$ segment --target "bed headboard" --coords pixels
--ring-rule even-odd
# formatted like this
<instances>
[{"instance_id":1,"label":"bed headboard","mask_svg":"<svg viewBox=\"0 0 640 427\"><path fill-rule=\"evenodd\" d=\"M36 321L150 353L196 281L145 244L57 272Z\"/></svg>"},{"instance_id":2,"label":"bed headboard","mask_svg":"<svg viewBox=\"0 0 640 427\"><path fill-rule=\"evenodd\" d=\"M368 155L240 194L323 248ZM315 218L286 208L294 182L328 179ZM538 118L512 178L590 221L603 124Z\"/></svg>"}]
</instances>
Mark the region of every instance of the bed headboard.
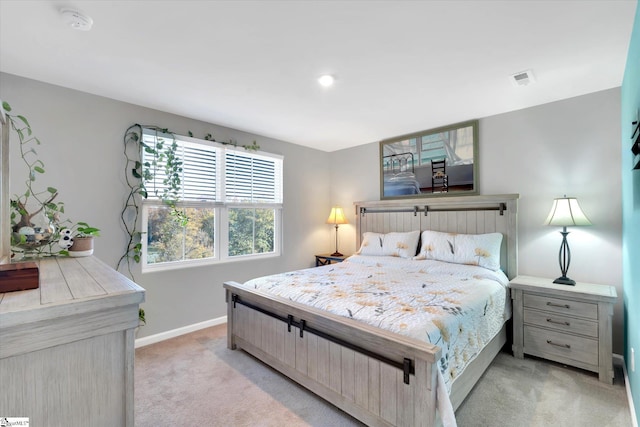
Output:
<instances>
[{"instance_id":1,"label":"bed headboard","mask_svg":"<svg viewBox=\"0 0 640 427\"><path fill-rule=\"evenodd\" d=\"M503 234L501 253L501 267L510 280L518 274L518 261L517 250L518 246L517 229L518 194L502 195L460 196L450 197L422 198L360 202L355 203L356 215L357 245L359 249L364 232L375 232L379 233L433 230L453 233L476 234L499 232Z\"/></svg>"}]
</instances>

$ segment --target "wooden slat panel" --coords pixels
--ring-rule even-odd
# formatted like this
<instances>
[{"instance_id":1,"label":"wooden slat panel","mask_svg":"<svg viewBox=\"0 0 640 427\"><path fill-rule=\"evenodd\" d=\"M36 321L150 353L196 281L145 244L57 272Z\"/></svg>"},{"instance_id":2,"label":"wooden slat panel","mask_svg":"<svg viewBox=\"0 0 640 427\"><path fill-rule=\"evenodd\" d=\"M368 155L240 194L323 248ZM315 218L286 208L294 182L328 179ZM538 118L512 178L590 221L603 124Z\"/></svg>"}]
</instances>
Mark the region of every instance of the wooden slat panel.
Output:
<instances>
[{"instance_id":1,"label":"wooden slat panel","mask_svg":"<svg viewBox=\"0 0 640 427\"><path fill-rule=\"evenodd\" d=\"M278 322L278 326L276 330L276 348L275 357L284 364L285 362L285 336L287 333L287 325L283 322Z\"/></svg>"},{"instance_id":2,"label":"wooden slat panel","mask_svg":"<svg viewBox=\"0 0 640 427\"><path fill-rule=\"evenodd\" d=\"M330 371L330 360L329 341L323 338L318 337L317 348L318 374L318 380L323 386L330 387L331 380Z\"/></svg>"},{"instance_id":3,"label":"wooden slat panel","mask_svg":"<svg viewBox=\"0 0 640 427\"><path fill-rule=\"evenodd\" d=\"M253 330L254 326L253 323L254 319L253 314L251 310L247 308L243 308L244 311L245 309L244 316L242 317L246 317L246 319L244 325L244 337L247 341L248 342L252 342L253 338Z\"/></svg>"},{"instance_id":4,"label":"wooden slat panel","mask_svg":"<svg viewBox=\"0 0 640 427\"><path fill-rule=\"evenodd\" d=\"M298 328L291 327L291 332L285 329L284 340L284 363L294 368L296 364L296 358L295 354L296 348L296 337L299 331ZM285 328L288 327L285 324Z\"/></svg>"},{"instance_id":5,"label":"wooden slat panel","mask_svg":"<svg viewBox=\"0 0 640 427\"><path fill-rule=\"evenodd\" d=\"M234 319L233 323L234 329L233 333L237 336L246 340L246 336L244 331L245 329L245 323L247 318L246 313L243 313L244 307L236 304L236 308L233 311Z\"/></svg>"},{"instance_id":6,"label":"wooden slat panel","mask_svg":"<svg viewBox=\"0 0 640 427\"><path fill-rule=\"evenodd\" d=\"M477 218L476 227L476 234L481 234L485 233L485 216L487 212L481 211L480 211L476 213Z\"/></svg>"},{"instance_id":7,"label":"wooden slat panel","mask_svg":"<svg viewBox=\"0 0 640 427\"><path fill-rule=\"evenodd\" d=\"M265 348L267 353L275 357L277 353L277 331L281 322L274 318L268 317L266 320L265 325L267 326L265 334L263 336L263 341L266 340Z\"/></svg>"},{"instance_id":8,"label":"wooden slat panel","mask_svg":"<svg viewBox=\"0 0 640 427\"><path fill-rule=\"evenodd\" d=\"M100 285L104 289L109 293L122 292L123 289L136 290L137 285L126 277L127 276L113 274L114 270L109 266L95 257L90 256L88 257L80 257L76 258L77 263L81 265L86 272L90 272L91 275Z\"/></svg>"},{"instance_id":9,"label":"wooden slat panel","mask_svg":"<svg viewBox=\"0 0 640 427\"><path fill-rule=\"evenodd\" d=\"M458 233L467 233L467 217L469 213L467 212L456 212L456 227L455 231Z\"/></svg>"},{"instance_id":10,"label":"wooden slat panel","mask_svg":"<svg viewBox=\"0 0 640 427\"><path fill-rule=\"evenodd\" d=\"M341 392L344 397L350 401L355 402L355 352L349 348L341 347L342 381L342 390Z\"/></svg>"},{"instance_id":11,"label":"wooden slat panel","mask_svg":"<svg viewBox=\"0 0 640 427\"><path fill-rule=\"evenodd\" d=\"M60 269L74 298L78 299L97 296L105 296L107 293L93 277L87 277L86 271L77 263L59 262Z\"/></svg>"},{"instance_id":12,"label":"wooden slat panel","mask_svg":"<svg viewBox=\"0 0 640 427\"><path fill-rule=\"evenodd\" d=\"M268 353L269 341L268 337L269 331L269 317L261 314L259 317L259 326L258 330L260 341L258 341L259 347L263 349Z\"/></svg>"},{"instance_id":13,"label":"wooden slat panel","mask_svg":"<svg viewBox=\"0 0 640 427\"><path fill-rule=\"evenodd\" d=\"M369 358L366 356L356 352L354 361L355 375L355 403L364 408L368 408L369 400L368 402L369 388Z\"/></svg>"},{"instance_id":14,"label":"wooden slat panel","mask_svg":"<svg viewBox=\"0 0 640 427\"><path fill-rule=\"evenodd\" d=\"M436 231L442 231L442 229L440 223L440 217L437 213L433 212L426 215L429 217L430 223L430 229Z\"/></svg>"},{"instance_id":15,"label":"wooden slat panel","mask_svg":"<svg viewBox=\"0 0 640 427\"><path fill-rule=\"evenodd\" d=\"M433 427L435 424L435 414L432 414L430 419L429 402L435 402L436 398L436 379L432 369L433 365L429 364L425 361L420 359L415 359L415 372L416 378L420 378L422 386L415 389L414 396L414 425L417 427Z\"/></svg>"},{"instance_id":16,"label":"wooden slat panel","mask_svg":"<svg viewBox=\"0 0 640 427\"><path fill-rule=\"evenodd\" d=\"M57 302L74 299L68 287L58 263L40 263L39 275L40 275L40 283L47 283L47 285L40 288L41 295L40 296L42 304L48 304L53 302Z\"/></svg>"},{"instance_id":17,"label":"wooden slat panel","mask_svg":"<svg viewBox=\"0 0 640 427\"><path fill-rule=\"evenodd\" d=\"M330 372L330 388L339 393L341 393L342 376L341 367L342 369L341 356L341 347L337 344L329 341Z\"/></svg>"},{"instance_id":18,"label":"wooden slat panel","mask_svg":"<svg viewBox=\"0 0 640 427\"><path fill-rule=\"evenodd\" d=\"M307 345L307 375L315 381L318 379L318 337L313 334L307 334L306 338L308 342Z\"/></svg>"},{"instance_id":19,"label":"wooden slat panel","mask_svg":"<svg viewBox=\"0 0 640 427\"><path fill-rule=\"evenodd\" d=\"M399 213L390 213L388 217L388 219L387 228L385 232L389 232L391 231L398 230L397 221Z\"/></svg>"},{"instance_id":20,"label":"wooden slat panel","mask_svg":"<svg viewBox=\"0 0 640 427\"><path fill-rule=\"evenodd\" d=\"M368 407L369 411L376 415L380 415L381 386L380 379L380 367L381 363L374 359L368 357L368 387L369 391L368 400Z\"/></svg>"},{"instance_id":21,"label":"wooden slat panel","mask_svg":"<svg viewBox=\"0 0 640 427\"><path fill-rule=\"evenodd\" d=\"M297 328L295 343L295 359L296 369L305 375L307 372L308 363L307 356L307 352L308 334L305 333L302 338L299 335L299 331Z\"/></svg>"},{"instance_id":22,"label":"wooden slat panel","mask_svg":"<svg viewBox=\"0 0 640 427\"><path fill-rule=\"evenodd\" d=\"M477 224L477 212L468 212L466 216L466 233L472 234L476 234Z\"/></svg>"},{"instance_id":23,"label":"wooden slat panel","mask_svg":"<svg viewBox=\"0 0 640 427\"><path fill-rule=\"evenodd\" d=\"M396 425L397 415L397 377L398 370L395 368L381 362L380 367L380 417L394 425Z\"/></svg>"},{"instance_id":24,"label":"wooden slat panel","mask_svg":"<svg viewBox=\"0 0 640 427\"><path fill-rule=\"evenodd\" d=\"M498 215L497 219L496 228L493 232L499 232L503 234L503 241L501 246L500 261L501 267L503 271L509 271L509 236L509 221L506 216L500 217Z\"/></svg>"},{"instance_id":25,"label":"wooden slat panel","mask_svg":"<svg viewBox=\"0 0 640 427\"><path fill-rule=\"evenodd\" d=\"M250 328L250 342L254 345L261 347L261 315L258 311L251 310L251 322L249 326Z\"/></svg>"},{"instance_id":26,"label":"wooden slat panel","mask_svg":"<svg viewBox=\"0 0 640 427\"><path fill-rule=\"evenodd\" d=\"M415 376L410 376L410 384L405 384L402 370L396 370L397 374L397 423L398 427L415 427L414 416L414 402L415 386L416 380Z\"/></svg>"},{"instance_id":27,"label":"wooden slat panel","mask_svg":"<svg viewBox=\"0 0 640 427\"><path fill-rule=\"evenodd\" d=\"M384 233L388 233L390 229L390 216L393 214L386 213L384 214L383 215L383 221L384 219L382 231Z\"/></svg>"},{"instance_id":28,"label":"wooden slat panel","mask_svg":"<svg viewBox=\"0 0 640 427\"><path fill-rule=\"evenodd\" d=\"M485 213L485 233L489 233L495 230L495 213L490 211L486 212Z\"/></svg>"},{"instance_id":29,"label":"wooden slat panel","mask_svg":"<svg viewBox=\"0 0 640 427\"><path fill-rule=\"evenodd\" d=\"M23 308L30 308L33 304L34 294L40 295L42 288L36 288L38 289L26 290L22 291L8 292L4 293L4 297L2 301L2 305L1 307L4 312L14 311Z\"/></svg>"}]
</instances>

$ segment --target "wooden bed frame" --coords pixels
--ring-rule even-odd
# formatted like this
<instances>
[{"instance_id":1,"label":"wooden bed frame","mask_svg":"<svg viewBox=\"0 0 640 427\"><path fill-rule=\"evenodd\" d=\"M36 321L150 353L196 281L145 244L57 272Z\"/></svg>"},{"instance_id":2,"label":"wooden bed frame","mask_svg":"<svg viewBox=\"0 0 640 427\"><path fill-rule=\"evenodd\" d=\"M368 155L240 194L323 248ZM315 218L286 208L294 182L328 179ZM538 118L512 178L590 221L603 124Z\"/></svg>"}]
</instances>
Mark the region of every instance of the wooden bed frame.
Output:
<instances>
[{"instance_id":1,"label":"wooden bed frame","mask_svg":"<svg viewBox=\"0 0 640 427\"><path fill-rule=\"evenodd\" d=\"M246 290L235 282L225 282L228 309L228 348L244 350L366 424L372 426L436 426L440 421L436 415L437 362L442 355L439 347L370 326L353 320L254 290ZM517 194L510 195L451 197L355 202L358 248L364 231L383 232L419 230L431 230L472 234L499 232L504 234L501 259L502 268L510 279L517 276ZM450 398L454 410L459 406L508 339L505 325L501 330L453 383Z\"/></svg>"}]
</instances>

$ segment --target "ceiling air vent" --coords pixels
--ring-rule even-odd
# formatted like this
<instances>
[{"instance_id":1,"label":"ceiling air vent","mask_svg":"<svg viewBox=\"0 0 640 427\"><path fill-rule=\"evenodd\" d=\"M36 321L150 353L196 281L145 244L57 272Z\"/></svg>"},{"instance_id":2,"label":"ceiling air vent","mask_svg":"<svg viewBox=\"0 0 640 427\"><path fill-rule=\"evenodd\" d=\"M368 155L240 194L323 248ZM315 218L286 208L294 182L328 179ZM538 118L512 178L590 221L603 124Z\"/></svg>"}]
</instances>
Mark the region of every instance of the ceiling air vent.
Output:
<instances>
[{"instance_id":1,"label":"ceiling air vent","mask_svg":"<svg viewBox=\"0 0 640 427\"><path fill-rule=\"evenodd\" d=\"M535 82L535 77L531 70L521 71L510 76L511 83L515 86L525 86Z\"/></svg>"}]
</instances>

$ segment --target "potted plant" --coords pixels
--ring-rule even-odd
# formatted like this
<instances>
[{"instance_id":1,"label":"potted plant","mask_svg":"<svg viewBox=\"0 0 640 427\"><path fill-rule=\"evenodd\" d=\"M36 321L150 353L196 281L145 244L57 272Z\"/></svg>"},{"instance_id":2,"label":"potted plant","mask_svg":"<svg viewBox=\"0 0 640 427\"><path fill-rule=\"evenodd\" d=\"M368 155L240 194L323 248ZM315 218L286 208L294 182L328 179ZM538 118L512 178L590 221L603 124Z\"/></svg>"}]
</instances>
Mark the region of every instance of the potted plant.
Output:
<instances>
[{"instance_id":1,"label":"potted plant","mask_svg":"<svg viewBox=\"0 0 640 427\"><path fill-rule=\"evenodd\" d=\"M93 239L100 235L100 230L97 228L89 226L86 222L79 222L70 228L66 228L61 231L61 236L59 242L59 246L68 250L68 255L74 257L89 256L93 254L94 244Z\"/></svg>"}]
</instances>

